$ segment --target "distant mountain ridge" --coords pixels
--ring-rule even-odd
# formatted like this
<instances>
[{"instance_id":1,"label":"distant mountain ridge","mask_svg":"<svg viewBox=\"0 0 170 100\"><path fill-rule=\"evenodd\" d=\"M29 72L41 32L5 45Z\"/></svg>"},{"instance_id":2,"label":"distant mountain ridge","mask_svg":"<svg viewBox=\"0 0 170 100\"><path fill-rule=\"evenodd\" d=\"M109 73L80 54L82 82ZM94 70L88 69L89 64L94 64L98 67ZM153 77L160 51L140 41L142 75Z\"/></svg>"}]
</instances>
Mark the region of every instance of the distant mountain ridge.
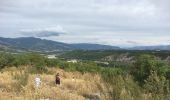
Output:
<instances>
[{"instance_id":1,"label":"distant mountain ridge","mask_svg":"<svg viewBox=\"0 0 170 100\"><path fill-rule=\"evenodd\" d=\"M38 51L46 52L47 51L60 51L75 50L79 49L86 50L98 50L105 49L103 50L110 49L121 49L118 47L105 45L95 44L82 43L78 44L70 44L59 42L54 41L50 40L43 39L31 37L27 37L13 38L6 38L0 37L0 47L1 49L5 47L5 48L12 49L21 50Z\"/></svg>"},{"instance_id":2,"label":"distant mountain ridge","mask_svg":"<svg viewBox=\"0 0 170 100\"><path fill-rule=\"evenodd\" d=\"M2 38L1 36L0 41L0 45L2 45L6 46L10 48L18 49L27 50L42 51L46 51L61 50L72 49L69 45L64 43L51 41L52 40L46 40L32 37L28 37L14 38Z\"/></svg>"},{"instance_id":3,"label":"distant mountain ridge","mask_svg":"<svg viewBox=\"0 0 170 100\"><path fill-rule=\"evenodd\" d=\"M70 44L73 48L77 49L88 50L102 50L100 49L105 50L111 50L109 49L113 50L112 49L116 50L120 49L120 47L105 45L97 44L83 43L78 43L76 44Z\"/></svg>"},{"instance_id":4,"label":"distant mountain ridge","mask_svg":"<svg viewBox=\"0 0 170 100\"><path fill-rule=\"evenodd\" d=\"M170 50L170 45L160 45L156 46L138 46L130 48L132 50Z\"/></svg>"},{"instance_id":5,"label":"distant mountain ridge","mask_svg":"<svg viewBox=\"0 0 170 100\"><path fill-rule=\"evenodd\" d=\"M0 37L0 50L19 51L31 51L48 52L62 51L79 50L118 50L122 49L133 50L170 50L170 45L151 46L139 46L128 48L121 48L116 46L104 45L99 44L81 43L72 44L64 43L50 40L42 39L33 37L29 37L11 38L6 38Z\"/></svg>"}]
</instances>

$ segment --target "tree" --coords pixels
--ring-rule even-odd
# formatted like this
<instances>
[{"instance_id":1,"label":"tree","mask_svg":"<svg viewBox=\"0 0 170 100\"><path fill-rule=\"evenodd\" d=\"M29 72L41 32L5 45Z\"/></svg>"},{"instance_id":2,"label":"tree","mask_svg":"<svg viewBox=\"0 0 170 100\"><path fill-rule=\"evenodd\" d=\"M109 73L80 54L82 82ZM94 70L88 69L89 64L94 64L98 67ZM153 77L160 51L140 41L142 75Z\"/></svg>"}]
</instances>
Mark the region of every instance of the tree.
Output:
<instances>
[{"instance_id":1,"label":"tree","mask_svg":"<svg viewBox=\"0 0 170 100\"><path fill-rule=\"evenodd\" d=\"M11 66L11 64L14 59L12 55L7 53L0 53L0 68L4 68L6 66Z\"/></svg>"},{"instance_id":2,"label":"tree","mask_svg":"<svg viewBox=\"0 0 170 100\"><path fill-rule=\"evenodd\" d=\"M152 71L160 72L159 71L160 67L164 66L163 65L162 62L155 57L156 56L148 55L141 55L134 64L134 65L131 70L132 70L132 73L135 79L136 80L142 85L144 84L144 80L146 80L150 75Z\"/></svg>"}]
</instances>

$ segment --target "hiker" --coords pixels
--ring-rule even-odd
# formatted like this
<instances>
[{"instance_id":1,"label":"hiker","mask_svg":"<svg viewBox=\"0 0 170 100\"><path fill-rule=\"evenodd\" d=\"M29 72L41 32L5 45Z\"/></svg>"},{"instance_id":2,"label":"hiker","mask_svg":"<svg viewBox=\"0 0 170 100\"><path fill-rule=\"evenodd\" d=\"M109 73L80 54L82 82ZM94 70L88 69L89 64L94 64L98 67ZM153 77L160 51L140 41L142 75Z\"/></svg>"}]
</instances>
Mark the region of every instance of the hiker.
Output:
<instances>
[{"instance_id":1,"label":"hiker","mask_svg":"<svg viewBox=\"0 0 170 100\"><path fill-rule=\"evenodd\" d=\"M38 74L35 78L35 84L36 88L40 88L39 87L41 83L41 80L39 75Z\"/></svg>"},{"instance_id":2,"label":"hiker","mask_svg":"<svg viewBox=\"0 0 170 100\"><path fill-rule=\"evenodd\" d=\"M75 75L73 74L72 79L73 83L75 80Z\"/></svg>"},{"instance_id":3,"label":"hiker","mask_svg":"<svg viewBox=\"0 0 170 100\"><path fill-rule=\"evenodd\" d=\"M60 85L60 76L58 72L56 75L56 79L55 82L56 80L56 85Z\"/></svg>"},{"instance_id":4,"label":"hiker","mask_svg":"<svg viewBox=\"0 0 170 100\"><path fill-rule=\"evenodd\" d=\"M72 81L75 81L75 77L74 78L73 76Z\"/></svg>"}]
</instances>

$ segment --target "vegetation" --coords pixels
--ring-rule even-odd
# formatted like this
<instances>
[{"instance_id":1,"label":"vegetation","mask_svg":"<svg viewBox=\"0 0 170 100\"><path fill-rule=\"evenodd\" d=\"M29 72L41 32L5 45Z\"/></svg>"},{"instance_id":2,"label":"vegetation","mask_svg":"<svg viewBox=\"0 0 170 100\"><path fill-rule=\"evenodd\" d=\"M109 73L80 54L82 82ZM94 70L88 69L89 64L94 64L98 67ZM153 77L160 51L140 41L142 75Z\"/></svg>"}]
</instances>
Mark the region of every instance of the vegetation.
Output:
<instances>
[{"instance_id":1,"label":"vegetation","mask_svg":"<svg viewBox=\"0 0 170 100\"><path fill-rule=\"evenodd\" d=\"M93 87L93 85L96 86L94 90L90 90L84 91L77 90L82 97L91 97L88 93L93 91L101 93L103 98L106 100L111 100L109 99L118 100L168 100L170 97L169 88L170 90L170 64L165 60L160 57L151 54L147 54L136 55L132 62L124 62L119 60L111 61L109 65L105 66L98 64L92 60L93 61L86 60L84 61L82 60L76 63L70 63L65 60L57 59L49 59L42 55L34 53L16 54L5 53L1 53L0 60L0 66L2 73L4 69L8 69L16 67L18 72L14 73L15 71L11 74L13 80L15 80L12 86L15 87L14 90L15 92L19 93L27 87L29 83L29 77L36 74L47 75L55 74L54 69L63 70L67 73L79 73L77 77L81 75L84 77L83 81L88 82L92 82L93 84L87 83ZM92 79L90 76L85 78L86 74L93 76L94 75L98 75L96 76L102 80ZM70 84L64 85L68 87L68 88L75 89L73 85ZM120 57L119 53L114 56L115 58ZM102 57L99 52L98 57ZM63 75L63 77L69 77L64 75ZM133 55L127 55L130 57ZM53 98L52 96L49 98ZM1 88L2 83L0 87ZM29 90L32 91L34 90Z\"/></svg>"},{"instance_id":2,"label":"vegetation","mask_svg":"<svg viewBox=\"0 0 170 100\"><path fill-rule=\"evenodd\" d=\"M105 60L102 58L105 58L109 56L113 58L112 59L113 61L117 59L115 58L119 58L119 57L126 54L129 57L134 57L136 58L141 55L146 54L153 55L159 57L163 59L167 58L170 54L170 51L159 51L143 50L144 51L140 50L77 50L73 51L67 52L59 56L67 59L74 59L89 60Z\"/></svg>"}]
</instances>

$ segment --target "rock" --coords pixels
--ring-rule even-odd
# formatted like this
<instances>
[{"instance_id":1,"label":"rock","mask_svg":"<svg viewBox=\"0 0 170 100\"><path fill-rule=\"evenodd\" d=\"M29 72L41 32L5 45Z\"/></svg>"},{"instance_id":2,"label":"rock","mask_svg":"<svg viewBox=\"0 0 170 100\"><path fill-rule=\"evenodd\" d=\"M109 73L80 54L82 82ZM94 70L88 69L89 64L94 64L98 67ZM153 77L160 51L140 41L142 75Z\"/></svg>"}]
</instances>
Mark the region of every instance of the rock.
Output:
<instances>
[{"instance_id":1,"label":"rock","mask_svg":"<svg viewBox=\"0 0 170 100\"><path fill-rule=\"evenodd\" d=\"M82 95L87 99L84 100L101 100L101 98L100 93L95 93L91 94L86 94Z\"/></svg>"}]
</instances>

